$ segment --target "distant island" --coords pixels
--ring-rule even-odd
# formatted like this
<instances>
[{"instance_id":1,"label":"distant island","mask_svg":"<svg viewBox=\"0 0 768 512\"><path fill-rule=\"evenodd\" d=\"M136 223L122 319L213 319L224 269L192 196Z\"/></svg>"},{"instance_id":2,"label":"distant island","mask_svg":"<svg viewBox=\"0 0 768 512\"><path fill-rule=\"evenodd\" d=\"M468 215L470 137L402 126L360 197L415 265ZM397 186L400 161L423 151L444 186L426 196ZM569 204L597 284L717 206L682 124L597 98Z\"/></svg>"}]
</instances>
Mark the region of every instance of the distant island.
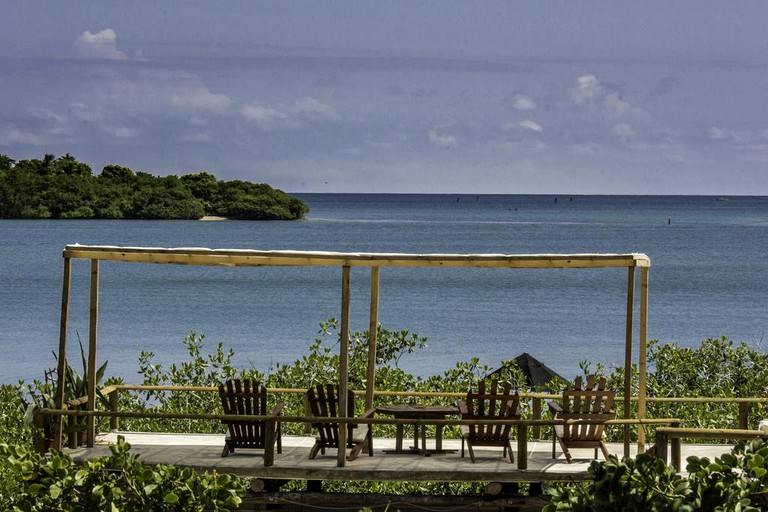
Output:
<instances>
[{"instance_id":1,"label":"distant island","mask_svg":"<svg viewBox=\"0 0 768 512\"><path fill-rule=\"evenodd\" d=\"M242 220L301 220L309 209L304 202L266 184L258 184L245 181L220 181L208 172L180 175L157 176L118 165L106 165L98 175L93 175L90 165L77 161L70 153L58 158L48 153L41 159L27 159L16 161L0 153L0 219L199 219L208 216Z\"/></svg>"}]
</instances>

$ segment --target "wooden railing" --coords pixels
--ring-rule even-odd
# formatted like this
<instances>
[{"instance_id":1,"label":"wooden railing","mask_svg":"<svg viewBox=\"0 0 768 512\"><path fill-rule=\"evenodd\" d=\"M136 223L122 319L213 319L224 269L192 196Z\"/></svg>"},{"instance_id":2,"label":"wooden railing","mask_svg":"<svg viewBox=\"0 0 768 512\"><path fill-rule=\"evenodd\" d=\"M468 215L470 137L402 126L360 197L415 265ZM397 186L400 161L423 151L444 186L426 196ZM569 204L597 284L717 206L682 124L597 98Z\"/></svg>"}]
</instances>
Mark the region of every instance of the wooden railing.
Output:
<instances>
[{"instance_id":1,"label":"wooden railing","mask_svg":"<svg viewBox=\"0 0 768 512\"><path fill-rule=\"evenodd\" d=\"M107 397L110 404L109 411L96 411L92 412L74 409L87 401L85 397L69 401L64 411L45 409L40 410L40 415L88 416L109 417L111 431L120 429L120 418L147 418L170 419L211 420L228 419L225 415L191 413L162 413L119 411L119 393L129 391L163 391L218 392L218 387L198 386L157 386L135 385L112 385L101 390L102 395ZM541 439L541 427L562 423L556 420L542 419L543 402L562 398L559 394L536 393L520 393L521 399L530 401L531 418L524 420L500 420L501 423L511 423L524 431L525 441L519 438L523 431L518 431L518 443L527 441L529 430L533 439ZM646 402L653 403L675 402L680 403L737 403L739 408L737 429L748 429L748 417L752 404L761 403L768 403L768 398L660 397L648 397ZM464 397L466 393L452 392L383 391L374 391L376 397L399 397L407 399L433 398L445 398L457 400ZM463 425L472 423L462 420L406 420L390 418L373 418L363 421L356 417L355 422L362 423L398 425L398 424ZM304 416L286 416L281 419L286 422L305 423L305 432L309 434L311 418L304 388L269 388L271 394L298 394L304 397ZM606 423L613 425L623 425L626 430L632 425L667 425L675 428L680 427L683 421L676 418L638 419L627 418L613 420ZM630 449L625 441L625 456ZM355 394L364 395L366 391L355 391ZM74 441L70 435L70 447ZM87 444L92 445L93 440L89 439ZM622 397L617 397L616 401L621 401ZM342 423L349 420L338 420Z\"/></svg>"}]
</instances>

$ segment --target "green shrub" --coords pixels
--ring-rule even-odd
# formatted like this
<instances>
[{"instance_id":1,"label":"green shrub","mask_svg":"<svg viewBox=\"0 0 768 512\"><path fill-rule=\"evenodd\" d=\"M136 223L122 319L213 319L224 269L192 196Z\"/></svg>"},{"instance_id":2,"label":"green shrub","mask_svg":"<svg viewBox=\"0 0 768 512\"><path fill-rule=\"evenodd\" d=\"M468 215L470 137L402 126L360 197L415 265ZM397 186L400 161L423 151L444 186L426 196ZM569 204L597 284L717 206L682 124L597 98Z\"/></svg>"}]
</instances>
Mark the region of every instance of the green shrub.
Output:
<instances>
[{"instance_id":1,"label":"green shrub","mask_svg":"<svg viewBox=\"0 0 768 512\"><path fill-rule=\"evenodd\" d=\"M146 466L130 453L130 446L120 435L116 444L110 446L111 456L88 460L78 465L65 453L53 452L46 458L21 445L0 444L0 455L6 462L3 466L4 470L16 478L4 480L13 484L0 488L0 500L8 510L29 511L98 511L107 510L127 512L229 510L239 506L247 489L247 481L228 474L198 473L193 470L168 465Z\"/></svg>"},{"instance_id":2,"label":"green shrub","mask_svg":"<svg viewBox=\"0 0 768 512\"><path fill-rule=\"evenodd\" d=\"M640 455L635 459L627 459L620 461L613 455L606 461L594 461L588 470L594 479L591 485L576 485L547 489L553 502L545 508L545 512L564 511L610 511L614 510L637 511L724 511L756 512L768 509L768 441L757 439L750 442L742 442L736 445L732 451L717 458L712 462L707 458L689 457L687 466L688 478L680 477L661 460L647 454Z\"/></svg>"}]
</instances>

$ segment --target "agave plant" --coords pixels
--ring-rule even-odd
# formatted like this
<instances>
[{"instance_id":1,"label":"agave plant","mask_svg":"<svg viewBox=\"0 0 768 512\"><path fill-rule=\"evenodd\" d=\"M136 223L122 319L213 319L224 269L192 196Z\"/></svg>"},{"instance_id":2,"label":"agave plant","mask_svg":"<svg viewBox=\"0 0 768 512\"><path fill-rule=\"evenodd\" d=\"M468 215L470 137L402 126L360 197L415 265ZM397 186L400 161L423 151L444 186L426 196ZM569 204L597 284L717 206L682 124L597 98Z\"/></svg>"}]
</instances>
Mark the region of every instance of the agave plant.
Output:
<instances>
[{"instance_id":1,"label":"agave plant","mask_svg":"<svg viewBox=\"0 0 768 512\"><path fill-rule=\"evenodd\" d=\"M78 333L77 336L80 350L81 360L83 370L81 374L68 363L65 365L64 394L64 401L68 404L70 408L75 408L83 410L87 409L87 402L82 400L88 395L89 384L88 379L88 367L82 342ZM97 370L95 376L96 390L96 394L101 403L108 407L109 401L101 392L99 388L104 376L108 362L107 360ZM69 423L66 428L66 432L70 433L73 432L84 431L86 427L86 418L83 416L72 416Z\"/></svg>"}]
</instances>

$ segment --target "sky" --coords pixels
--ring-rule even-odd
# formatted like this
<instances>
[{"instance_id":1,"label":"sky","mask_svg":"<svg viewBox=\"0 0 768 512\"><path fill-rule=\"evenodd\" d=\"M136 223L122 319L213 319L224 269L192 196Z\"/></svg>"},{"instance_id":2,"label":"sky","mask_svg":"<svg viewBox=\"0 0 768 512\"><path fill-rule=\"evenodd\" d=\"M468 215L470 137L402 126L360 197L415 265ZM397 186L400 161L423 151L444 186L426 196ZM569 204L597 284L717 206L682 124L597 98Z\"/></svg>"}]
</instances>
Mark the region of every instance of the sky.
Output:
<instances>
[{"instance_id":1,"label":"sky","mask_svg":"<svg viewBox=\"0 0 768 512\"><path fill-rule=\"evenodd\" d=\"M0 1L0 152L16 160L69 153L98 172L109 163L160 175L211 171L218 179L264 182L289 192L497 193L768 195L768 3L761 1L457 1L445 0L255 1Z\"/></svg>"}]
</instances>

